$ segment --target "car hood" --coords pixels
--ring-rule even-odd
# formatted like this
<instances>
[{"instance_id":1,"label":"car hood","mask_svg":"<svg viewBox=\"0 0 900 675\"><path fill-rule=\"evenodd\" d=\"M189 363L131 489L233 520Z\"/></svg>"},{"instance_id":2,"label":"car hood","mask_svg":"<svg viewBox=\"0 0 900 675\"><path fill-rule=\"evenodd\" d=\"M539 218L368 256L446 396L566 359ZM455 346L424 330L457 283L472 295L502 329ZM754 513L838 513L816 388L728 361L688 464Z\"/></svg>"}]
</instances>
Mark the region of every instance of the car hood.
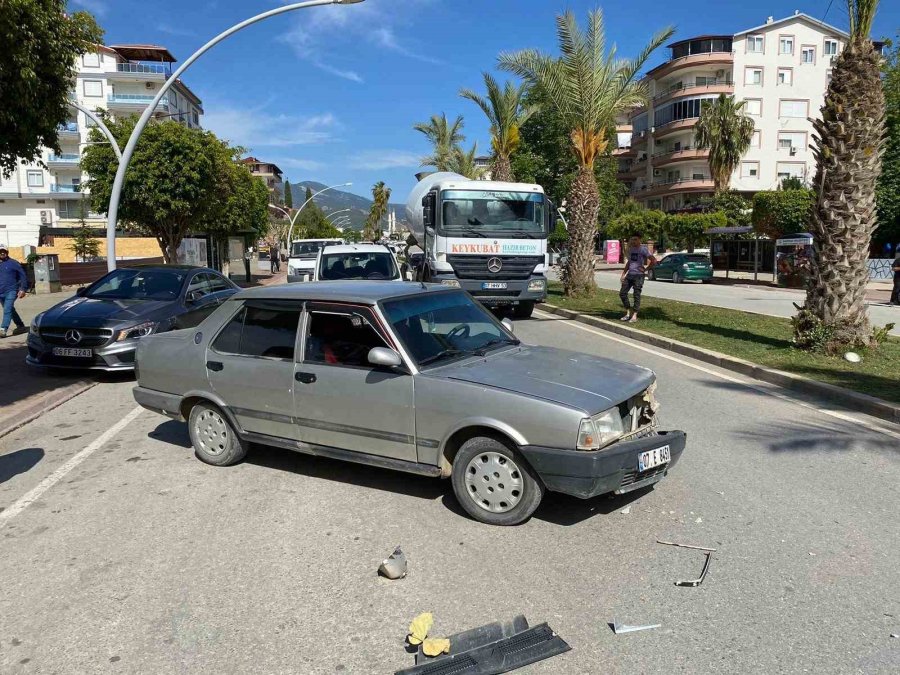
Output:
<instances>
[{"instance_id":1,"label":"car hood","mask_svg":"<svg viewBox=\"0 0 900 675\"><path fill-rule=\"evenodd\" d=\"M449 379L484 385L550 401L595 414L611 407L645 390L656 378L651 370L631 364L581 353L546 347L523 346L493 354L483 359L471 360L439 368L429 374Z\"/></svg>"},{"instance_id":2,"label":"car hood","mask_svg":"<svg viewBox=\"0 0 900 675\"><path fill-rule=\"evenodd\" d=\"M127 325L149 320L156 320L159 315L169 316L177 301L84 298L76 296L55 306L43 313L41 320L41 326L72 326L99 327Z\"/></svg>"}]
</instances>

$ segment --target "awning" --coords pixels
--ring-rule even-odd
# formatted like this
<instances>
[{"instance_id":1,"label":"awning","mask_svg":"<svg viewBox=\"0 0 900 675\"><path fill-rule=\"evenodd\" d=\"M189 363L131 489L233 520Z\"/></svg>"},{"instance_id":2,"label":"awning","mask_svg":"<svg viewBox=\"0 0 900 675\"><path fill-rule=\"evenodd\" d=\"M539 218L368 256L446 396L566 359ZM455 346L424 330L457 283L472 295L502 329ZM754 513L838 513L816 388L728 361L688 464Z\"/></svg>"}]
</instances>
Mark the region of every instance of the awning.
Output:
<instances>
[{"instance_id":1,"label":"awning","mask_svg":"<svg viewBox=\"0 0 900 675\"><path fill-rule=\"evenodd\" d=\"M157 62L163 62L172 63L177 60L165 47L153 45L129 44L123 45L110 45L109 48L114 50L124 58L130 61Z\"/></svg>"},{"instance_id":2,"label":"awning","mask_svg":"<svg viewBox=\"0 0 900 675\"><path fill-rule=\"evenodd\" d=\"M736 227L721 227L711 228L705 231L705 234L710 235L744 234L755 231L752 226L738 226Z\"/></svg>"}]
</instances>

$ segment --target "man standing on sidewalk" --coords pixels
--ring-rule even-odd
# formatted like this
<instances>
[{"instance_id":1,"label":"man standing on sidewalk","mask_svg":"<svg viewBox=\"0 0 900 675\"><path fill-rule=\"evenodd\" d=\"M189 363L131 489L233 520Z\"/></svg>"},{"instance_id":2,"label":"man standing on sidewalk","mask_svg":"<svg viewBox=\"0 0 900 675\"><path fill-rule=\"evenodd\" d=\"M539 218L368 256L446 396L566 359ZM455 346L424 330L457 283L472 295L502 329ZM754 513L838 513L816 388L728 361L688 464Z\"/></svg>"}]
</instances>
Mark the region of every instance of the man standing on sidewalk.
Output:
<instances>
[{"instance_id":1,"label":"man standing on sidewalk","mask_svg":"<svg viewBox=\"0 0 900 675\"><path fill-rule=\"evenodd\" d=\"M8 250L5 246L0 245L0 303L3 309L2 323L0 321L0 338L7 338L9 326L13 321L17 327L11 334L15 334L28 330L14 307L15 301L24 297L27 289L27 276L19 262L10 258Z\"/></svg>"},{"instance_id":2,"label":"man standing on sidewalk","mask_svg":"<svg viewBox=\"0 0 900 675\"><path fill-rule=\"evenodd\" d=\"M645 272L656 264L656 260L650 253L648 248L642 244L640 235L634 235L628 240L628 245L624 253L625 265L621 278L620 298L627 313L619 320L634 322L638 321L638 312L640 308L641 296ZM629 303L628 292L633 289L634 297L633 310Z\"/></svg>"},{"instance_id":3,"label":"man standing on sidewalk","mask_svg":"<svg viewBox=\"0 0 900 675\"><path fill-rule=\"evenodd\" d=\"M898 247L897 256L893 262L892 269L894 274L893 283L893 290L891 295L890 302L893 305L900 305L900 247Z\"/></svg>"}]
</instances>

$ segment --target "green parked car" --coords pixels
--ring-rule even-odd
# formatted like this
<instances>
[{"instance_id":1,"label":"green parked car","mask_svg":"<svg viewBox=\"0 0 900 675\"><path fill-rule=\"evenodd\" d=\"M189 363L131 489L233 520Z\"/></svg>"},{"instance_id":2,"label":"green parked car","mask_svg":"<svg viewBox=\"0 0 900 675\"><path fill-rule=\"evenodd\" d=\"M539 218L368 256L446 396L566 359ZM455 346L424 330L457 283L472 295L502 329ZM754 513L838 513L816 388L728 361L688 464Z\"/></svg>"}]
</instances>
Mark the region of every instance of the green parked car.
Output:
<instances>
[{"instance_id":1,"label":"green parked car","mask_svg":"<svg viewBox=\"0 0 900 675\"><path fill-rule=\"evenodd\" d=\"M703 254L675 253L667 256L649 270L648 275L651 280L670 280L677 284L686 280L691 281L698 280L708 284L713 278L713 269L709 257Z\"/></svg>"}]
</instances>

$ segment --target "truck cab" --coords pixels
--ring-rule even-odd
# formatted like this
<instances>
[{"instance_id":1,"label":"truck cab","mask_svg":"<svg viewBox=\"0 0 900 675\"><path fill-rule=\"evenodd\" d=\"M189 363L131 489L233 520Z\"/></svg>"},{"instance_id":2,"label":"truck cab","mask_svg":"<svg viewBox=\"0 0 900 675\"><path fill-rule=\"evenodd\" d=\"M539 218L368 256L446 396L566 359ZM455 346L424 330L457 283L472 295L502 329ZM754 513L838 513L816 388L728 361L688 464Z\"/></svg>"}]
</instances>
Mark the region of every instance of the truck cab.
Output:
<instances>
[{"instance_id":1,"label":"truck cab","mask_svg":"<svg viewBox=\"0 0 900 675\"><path fill-rule=\"evenodd\" d=\"M288 273L287 278L288 282L311 281L313 276L319 251L326 246L341 245L345 243L342 239L300 239L292 241L288 261Z\"/></svg>"}]
</instances>

